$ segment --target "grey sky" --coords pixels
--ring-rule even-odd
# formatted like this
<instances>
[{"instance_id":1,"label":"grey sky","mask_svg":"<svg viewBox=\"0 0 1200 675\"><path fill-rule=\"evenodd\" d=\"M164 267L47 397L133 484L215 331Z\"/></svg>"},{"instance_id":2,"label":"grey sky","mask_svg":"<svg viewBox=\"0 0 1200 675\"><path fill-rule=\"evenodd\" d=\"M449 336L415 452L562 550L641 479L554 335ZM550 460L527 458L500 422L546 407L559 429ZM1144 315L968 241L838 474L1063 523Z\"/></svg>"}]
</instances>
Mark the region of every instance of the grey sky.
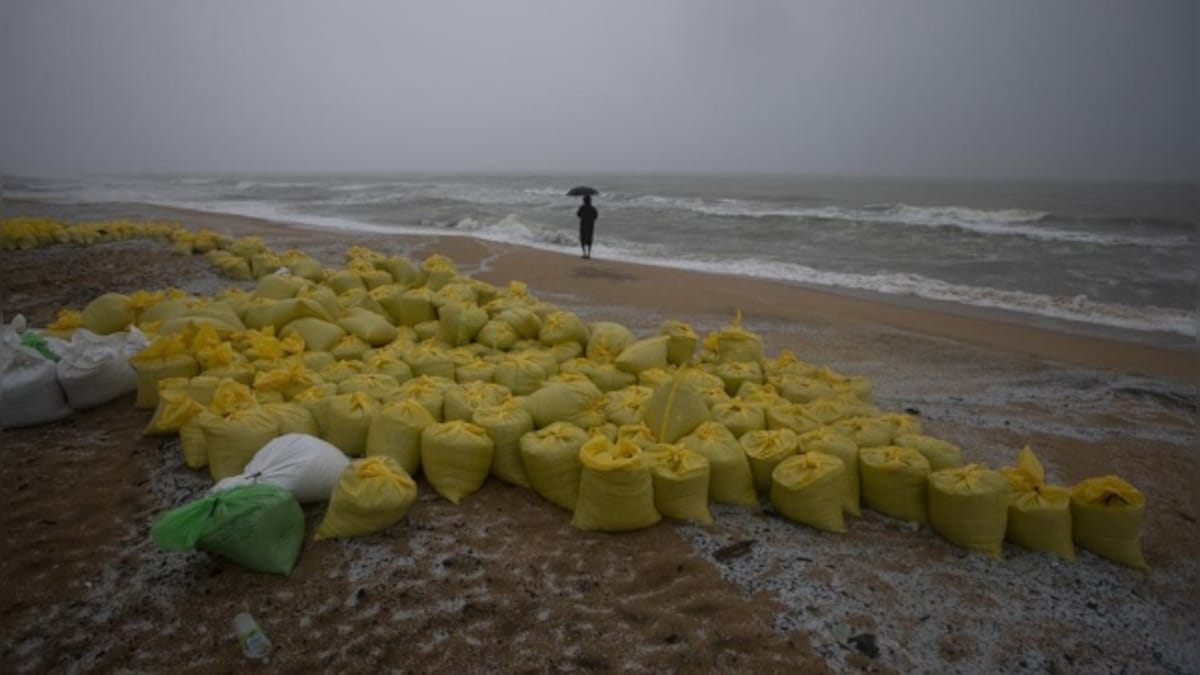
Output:
<instances>
[{"instance_id":1,"label":"grey sky","mask_svg":"<svg viewBox=\"0 0 1200 675\"><path fill-rule=\"evenodd\" d=\"M1186 179L1198 176L1196 119L1200 119L1200 13L1194 0L1056 0L756 1L670 0L341 2L186 0L107 1L1 0L0 19L0 169L15 173L411 170L592 170L778 171L806 173Z\"/></svg>"}]
</instances>

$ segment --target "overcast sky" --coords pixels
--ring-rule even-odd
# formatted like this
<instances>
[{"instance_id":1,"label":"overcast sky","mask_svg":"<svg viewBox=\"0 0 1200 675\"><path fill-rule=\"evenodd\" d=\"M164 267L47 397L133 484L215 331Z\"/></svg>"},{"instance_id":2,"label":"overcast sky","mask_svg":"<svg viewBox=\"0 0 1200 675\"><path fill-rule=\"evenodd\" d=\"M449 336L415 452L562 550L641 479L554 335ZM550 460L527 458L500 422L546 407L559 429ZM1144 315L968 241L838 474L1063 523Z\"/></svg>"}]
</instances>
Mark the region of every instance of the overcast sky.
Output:
<instances>
[{"instance_id":1,"label":"overcast sky","mask_svg":"<svg viewBox=\"0 0 1200 675\"><path fill-rule=\"evenodd\" d=\"M1197 177L1197 121L1200 117L1200 14L1196 0L827 0L585 0L380 1L214 0L0 0L0 169L10 173L449 170L472 171L735 171L990 177L1185 179Z\"/></svg>"}]
</instances>

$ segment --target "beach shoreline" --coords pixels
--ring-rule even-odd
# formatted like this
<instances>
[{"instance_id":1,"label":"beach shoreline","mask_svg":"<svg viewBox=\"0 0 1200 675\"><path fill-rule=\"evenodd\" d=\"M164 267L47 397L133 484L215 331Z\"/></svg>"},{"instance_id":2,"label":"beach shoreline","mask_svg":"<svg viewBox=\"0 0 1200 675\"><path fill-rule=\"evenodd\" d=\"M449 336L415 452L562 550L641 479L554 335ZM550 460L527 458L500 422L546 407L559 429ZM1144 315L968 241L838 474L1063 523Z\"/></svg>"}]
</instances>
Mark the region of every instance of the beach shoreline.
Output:
<instances>
[{"instance_id":1,"label":"beach shoreline","mask_svg":"<svg viewBox=\"0 0 1200 675\"><path fill-rule=\"evenodd\" d=\"M423 250L447 253L456 260L490 260L478 278L493 283L505 283L532 269L539 271L530 283L554 293L596 295L613 304L628 304L665 311L731 316L739 308L748 316L797 321L813 320L868 323L1038 359L1191 382L1200 380L1200 340L1174 334L1126 330L914 297L804 285L800 283L595 258L583 263L574 254L476 238L470 235L387 233L325 227L302 222L281 222L229 213L143 203L135 205L146 212L236 236L258 233L302 246L307 237L319 240L334 237L377 242L385 248L398 242L423 242ZM19 200L13 205L39 205L35 200ZM688 288L705 289L702 293L687 293Z\"/></svg>"}]
</instances>

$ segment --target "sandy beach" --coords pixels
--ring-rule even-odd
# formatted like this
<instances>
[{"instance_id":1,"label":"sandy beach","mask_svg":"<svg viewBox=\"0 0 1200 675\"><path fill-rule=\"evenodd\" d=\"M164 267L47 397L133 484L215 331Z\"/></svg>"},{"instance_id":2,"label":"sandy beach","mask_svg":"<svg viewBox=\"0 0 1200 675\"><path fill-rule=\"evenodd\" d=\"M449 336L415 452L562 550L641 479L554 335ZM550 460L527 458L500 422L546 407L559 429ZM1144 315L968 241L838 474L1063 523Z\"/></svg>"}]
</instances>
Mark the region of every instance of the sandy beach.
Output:
<instances>
[{"instance_id":1,"label":"sandy beach","mask_svg":"<svg viewBox=\"0 0 1200 675\"><path fill-rule=\"evenodd\" d=\"M956 548L932 532L867 511L838 536L799 526L770 511L717 506L710 527L670 522L627 534L588 533L570 528L568 514L528 491L493 480L458 506L439 497L421 479L419 500L403 521L382 534L354 540L306 542L297 568L287 579L254 574L205 554L157 552L147 533L153 515L201 495L211 484L207 474L184 467L176 441L141 435L150 415L125 397L57 423L0 434L0 479L3 490L0 610L3 672L251 671L232 636L232 617L249 610L277 647L267 672L936 672L1183 673L1200 671L1200 525L1196 350L1168 349L924 303L899 304L766 281L635 265L457 237L403 236L314 229L209 213L154 208L191 229L206 227L232 236L257 235L276 250L298 247L330 266L342 264L345 249L357 245L420 259L437 252L451 257L463 273L497 285L521 279L532 293L591 320L618 320L639 336L652 335L664 319L686 320L702 335L726 325L742 310L745 328L762 334L768 356L789 349L802 359L871 378L878 407L919 415L927 432L960 445L968 461L1000 468L1029 443L1046 465L1048 482L1069 486L1087 477L1117 474L1148 495L1142 542L1150 573L1126 569L1082 550L1072 563L1006 545L1002 562ZM64 245L1 254L4 320L20 313L40 328L63 307L80 308L99 293L179 288L201 295L253 282L230 282L201 256L178 257L161 243L131 241L86 247ZM325 509L305 507L310 535Z\"/></svg>"}]
</instances>

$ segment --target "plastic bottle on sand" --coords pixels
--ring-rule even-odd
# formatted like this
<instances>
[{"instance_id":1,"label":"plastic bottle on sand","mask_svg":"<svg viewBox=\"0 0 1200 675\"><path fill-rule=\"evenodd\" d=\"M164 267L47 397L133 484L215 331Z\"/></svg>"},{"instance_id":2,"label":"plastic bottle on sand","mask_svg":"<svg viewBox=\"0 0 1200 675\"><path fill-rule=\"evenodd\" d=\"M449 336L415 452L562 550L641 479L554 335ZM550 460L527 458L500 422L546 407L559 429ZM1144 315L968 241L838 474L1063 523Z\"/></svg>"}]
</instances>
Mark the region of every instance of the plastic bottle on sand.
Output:
<instances>
[{"instance_id":1,"label":"plastic bottle on sand","mask_svg":"<svg viewBox=\"0 0 1200 675\"><path fill-rule=\"evenodd\" d=\"M272 647L271 642L250 614L244 612L236 615L234 621L235 629L240 643L246 656L252 659L266 661L269 657Z\"/></svg>"}]
</instances>

